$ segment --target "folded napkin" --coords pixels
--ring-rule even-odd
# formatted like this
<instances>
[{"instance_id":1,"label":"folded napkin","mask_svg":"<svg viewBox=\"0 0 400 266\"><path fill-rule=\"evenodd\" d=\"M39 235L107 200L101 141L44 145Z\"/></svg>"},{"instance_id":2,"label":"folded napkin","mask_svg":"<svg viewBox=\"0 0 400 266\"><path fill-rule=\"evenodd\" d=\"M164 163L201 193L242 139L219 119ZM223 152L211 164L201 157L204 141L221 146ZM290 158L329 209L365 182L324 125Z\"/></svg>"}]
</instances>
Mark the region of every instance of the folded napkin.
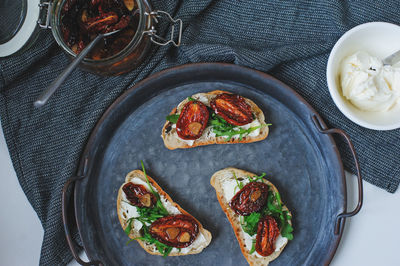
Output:
<instances>
[{"instance_id":1,"label":"folded napkin","mask_svg":"<svg viewBox=\"0 0 400 266\"><path fill-rule=\"evenodd\" d=\"M400 130L384 131L373 131L357 126L341 114L330 97L326 83L325 71L329 53L335 43L344 32L356 25L370 21L385 21L395 23L400 21L400 6L397 0L389 1L366 0L362 1L322 0L318 1L300 0L283 1L277 0L230 0L210 1L187 0L183 1L159 0L152 2L154 8L167 11L184 21L183 42L181 48L153 46L147 58L136 70L118 77L101 77L78 70L74 72L43 108L35 109L32 103L46 87L68 65L68 59L55 42L50 31L43 31L34 45L22 53L0 60L0 116L10 155L20 183L29 200L39 217L45 231L40 260L40 265L51 265L66 264L72 257L65 240L61 217L61 190L67 179L73 176L81 153L90 132L107 107L124 91L147 76L167 68L193 62L228 62L267 72L287 84L301 94L322 116L329 126L343 129L350 135L358 153L364 180L393 193L397 189L400 179L399 167L400 141ZM341 139L337 139L345 167L354 173L353 159L347 147ZM160 34L167 34L166 26Z\"/></svg>"}]
</instances>

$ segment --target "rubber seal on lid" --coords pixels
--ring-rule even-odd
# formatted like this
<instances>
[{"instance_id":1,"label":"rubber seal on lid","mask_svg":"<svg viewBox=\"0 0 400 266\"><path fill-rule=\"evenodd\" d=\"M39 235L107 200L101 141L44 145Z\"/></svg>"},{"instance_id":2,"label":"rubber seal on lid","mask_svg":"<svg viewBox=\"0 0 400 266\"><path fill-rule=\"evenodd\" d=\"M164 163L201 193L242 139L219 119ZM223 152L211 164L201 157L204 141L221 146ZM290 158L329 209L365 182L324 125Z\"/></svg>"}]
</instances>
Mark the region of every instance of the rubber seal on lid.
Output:
<instances>
[{"instance_id":1,"label":"rubber seal on lid","mask_svg":"<svg viewBox=\"0 0 400 266\"><path fill-rule=\"evenodd\" d=\"M1 23L2 27L6 27L7 23L6 19L10 21L5 32L0 35L0 57L5 57L14 54L25 46L38 26L37 21L39 17L40 10L39 6L40 0L22 0L18 1L14 0L2 0L0 6L0 12L3 14L7 14L7 18L2 15L2 19ZM17 11L19 7L20 11Z\"/></svg>"}]
</instances>

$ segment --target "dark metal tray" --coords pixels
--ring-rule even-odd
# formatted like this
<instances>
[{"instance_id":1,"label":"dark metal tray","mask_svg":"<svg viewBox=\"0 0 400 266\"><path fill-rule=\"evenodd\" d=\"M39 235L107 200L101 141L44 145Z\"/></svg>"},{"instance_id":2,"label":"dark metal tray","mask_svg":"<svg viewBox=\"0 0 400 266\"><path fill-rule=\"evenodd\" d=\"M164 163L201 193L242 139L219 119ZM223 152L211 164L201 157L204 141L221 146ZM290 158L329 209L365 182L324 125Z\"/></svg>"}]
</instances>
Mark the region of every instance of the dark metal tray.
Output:
<instances>
[{"instance_id":1,"label":"dark metal tray","mask_svg":"<svg viewBox=\"0 0 400 266\"><path fill-rule=\"evenodd\" d=\"M265 171L269 180L278 187L284 201L293 214L294 238L272 265L318 265L330 263L342 235L344 222L341 217L355 215L361 206L362 190L361 185L359 204L353 212L346 214L346 192L344 171L335 142L327 133L344 133L339 130L328 130L320 117L297 93L279 81L266 74L246 68L225 64L193 64L170 69L151 76L124 93L110 106L93 131L82 156L76 177L71 178L64 187L63 213L67 238L75 258L82 263L75 251L67 226L67 187L75 181L74 200L76 221L84 248L91 262L111 265L247 265L231 227L217 200L215 193L209 182L213 173L223 168L231 166L247 170L259 174ZM129 171L140 168L140 160L143 160L148 172L175 201L197 218L214 235L211 243L201 254L166 258L148 254L136 242L126 245L128 238L123 231L117 218L116 201L118 190ZM183 99L197 92L206 92L217 89L226 90L251 98L264 111L267 123L272 123L267 140L250 144L214 145L171 151L164 147L160 134L167 114Z\"/></svg>"}]
</instances>

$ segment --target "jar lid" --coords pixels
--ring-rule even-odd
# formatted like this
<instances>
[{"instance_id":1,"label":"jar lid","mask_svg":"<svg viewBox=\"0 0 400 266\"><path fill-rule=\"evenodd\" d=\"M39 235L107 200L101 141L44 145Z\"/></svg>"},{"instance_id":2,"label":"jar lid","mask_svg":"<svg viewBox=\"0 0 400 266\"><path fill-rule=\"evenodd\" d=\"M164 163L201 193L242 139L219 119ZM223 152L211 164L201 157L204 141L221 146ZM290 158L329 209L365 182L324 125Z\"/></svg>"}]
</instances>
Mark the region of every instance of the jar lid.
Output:
<instances>
[{"instance_id":1,"label":"jar lid","mask_svg":"<svg viewBox=\"0 0 400 266\"><path fill-rule=\"evenodd\" d=\"M29 43L28 41L38 27L38 22L40 11L40 0L0 0L0 57L5 57L13 54L20 50Z\"/></svg>"}]
</instances>

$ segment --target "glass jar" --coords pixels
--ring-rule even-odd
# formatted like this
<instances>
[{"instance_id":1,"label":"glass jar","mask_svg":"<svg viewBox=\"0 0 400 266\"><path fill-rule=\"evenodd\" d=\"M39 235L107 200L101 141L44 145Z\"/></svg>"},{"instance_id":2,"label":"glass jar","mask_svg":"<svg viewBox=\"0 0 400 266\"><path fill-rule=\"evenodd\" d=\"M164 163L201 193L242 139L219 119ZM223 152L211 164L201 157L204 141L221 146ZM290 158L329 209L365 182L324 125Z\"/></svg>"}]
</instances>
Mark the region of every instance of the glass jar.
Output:
<instances>
[{"instance_id":1,"label":"glass jar","mask_svg":"<svg viewBox=\"0 0 400 266\"><path fill-rule=\"evenodd\" d=\"M161 11L153 11L150 4L147 0L135 0L137 9L135 14L138 18L136 31L127 46L111 56L94 60L87 57L81 62L79 67L87 71L101 75L119 75L130 71L137 67L143 60L151 47L151 42L161 46L169 44L176 46L180 45L182 30L182 21L179 19L173 19L167 12ZM68 56L72 59L76 56L75 52L65 43L61 29L62 19L62 10L67 0L55 0L51 2L43 2L38 0L32 0L28 0L29 4L27 9L28 11L30 20L36 19L38 26L37 28L47 29L51 28L53 36L58 44ZM157 27L158 20L166 19L170 25L171 29L171 34L169 40L157 35ZM0 55L0 56L8 56L13 53L17 52L14 43L19 43L26 42L25 48L33 42L26 40L12 40L8 43L0 45L5 47L8 46L15 49L8 49L6 53ZM36 1L39 1L39 11L31 11L34 7ZM25 23L32 26L32 21ZM18 35L27 35L22 33Z\"/></svg>"},{"instance_id":2,"label":"glass jar","mask_svg":"<svg viewBox=\"0 0 400 266\"><path fill-rule=\"evenodd\" d=\"M119 75L130 71L139 65L145 57L149 49L152 42L161 45L165 45L169 43L179 46L181 37L182 23L181 19L175 20L167 13L163 11L152 11L149 3L143 0L135 0L138 8L138 14L135 16L139 16L137 30L133 37L127 46L117 53L107 58L96 60L85 58L81 64L81 68L100 75ZM56 41L63 50L72 58L77 55L67 45L62 37L60 25L61 23L61 11L64 5L67 0L57 0L53 2L51 9L51 29ZM166 17L172 25L172 35L170 40L166 40L157 35L157 31L154 25L158 22L157 18L161 18ZM177 41L175 41L175 24L179 22Z\"/></svg>"}]
</instances>

